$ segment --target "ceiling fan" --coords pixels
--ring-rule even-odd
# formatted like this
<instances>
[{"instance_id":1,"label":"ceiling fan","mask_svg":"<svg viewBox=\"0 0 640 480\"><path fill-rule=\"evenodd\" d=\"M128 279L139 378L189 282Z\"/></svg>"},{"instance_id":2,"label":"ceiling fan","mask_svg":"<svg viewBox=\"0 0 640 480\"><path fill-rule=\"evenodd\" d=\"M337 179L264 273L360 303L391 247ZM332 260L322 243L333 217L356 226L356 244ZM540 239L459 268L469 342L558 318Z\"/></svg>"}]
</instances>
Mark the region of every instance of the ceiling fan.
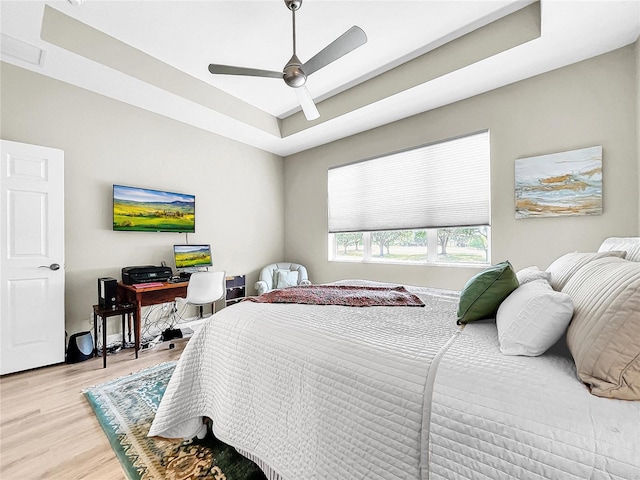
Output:
<instances>
[{"instance_id":1,"label":"ceiling fan","mask_svg":"<svg viewBox=\"0 0 640 480\"><path fill-rule=\"evenodd\" d=\"M352 27L306 62L303 65L296 55L296 38L295 13L302 6L302 0L284 0L286 6L292 12L293 34L293 55L284 68L282 72L215 64L210 64L208 68L211 74L241 75L274 78L280 78L295 91L305 116L309 121L319 118L319 113L309 92L305 85L308 76L366 43L367 39L365 32L357 26Z\"/></svg>"}]
</instances>

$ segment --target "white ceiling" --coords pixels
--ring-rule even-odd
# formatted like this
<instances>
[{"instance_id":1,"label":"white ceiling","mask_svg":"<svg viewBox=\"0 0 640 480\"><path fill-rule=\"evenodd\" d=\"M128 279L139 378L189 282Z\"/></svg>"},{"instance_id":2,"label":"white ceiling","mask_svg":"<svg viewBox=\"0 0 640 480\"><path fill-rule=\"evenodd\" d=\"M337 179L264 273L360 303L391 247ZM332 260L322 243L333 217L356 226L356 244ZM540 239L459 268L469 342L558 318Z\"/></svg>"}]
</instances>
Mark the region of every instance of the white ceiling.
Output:
<instances>
[{"instance_id":1,"label":"white ceiling","mask_svg":"<svg viewBox=\"0 0 640 480\"><path fill-rule=\"evenodd\" d=\"M474 95L628 45L640 37L640 0L577 1L545 0L541 2L542 36L473 64L335 117L321 121L283 138L215 108L205 106L42 40L40 34L45 4L123 42L195 78L224 91L282 120L299 109L294 92L279 79L210 75L206 67L211 62L280 71L292 54L291 13L281 0L235 1L126 1L85 0L77 5L66 0L46 1L0 1L0 25L3 47L2 60L228 137L280 155L291 154ZM318 103L464 34L532 3L528 0L365 1L305 0L296 17L298 55L303 63L353 25L361 27L367 34L368 43L310 76L306 85ZM46 51L38 66L18 58L20 53L8 54L14 38Z\"/></svg>"}]
</instances>

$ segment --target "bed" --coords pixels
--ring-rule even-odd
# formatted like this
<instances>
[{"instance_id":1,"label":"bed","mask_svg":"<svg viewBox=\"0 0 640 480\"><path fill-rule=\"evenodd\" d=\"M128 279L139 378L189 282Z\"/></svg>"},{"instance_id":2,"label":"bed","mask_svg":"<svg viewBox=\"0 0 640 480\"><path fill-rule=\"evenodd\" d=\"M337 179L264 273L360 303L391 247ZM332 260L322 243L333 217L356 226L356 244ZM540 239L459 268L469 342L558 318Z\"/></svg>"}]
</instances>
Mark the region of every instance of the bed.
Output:
<instances>
[{"instance_id":1,"label":"bed","mask_svg":"<svg viewBox=\"0 0 640 480\"><path fill-rule=\"evenodd\" d=\"M501 335L494 320L483 320L457 325L461 293L406 285L407 295L417 297L425 306L373 306L313 305L245 301L217 313L189 341L166 390L149 435L170 438L190 438L197 435L207 417L216 436L256 462L271 479L291 480L324 479L462 479L466 478L599 479L640 479L640 401L614 398L635 395L635 376L640 349L623 369L624 384L620 391L592 380L587 388L584 375L593 375L576 346L581 318L607 315L602 302L590 308L594 294L583 300L584 288L593 293L592 279L609 268L618 279L620 268L628 269L622 289L628 294L620 311L631 311L623 328L640 328L640 274L640 243L639 239L607 239L599 252L559 259L541 274L574 302L573 324L565 334L572 349L566 349L564 337L539 356L506 355L501 352ZM362 281L340 281L332 285L385 289L397 286ZM624 348L635 349L640 343L633 330ZM597 274L586 272L586 284L580 275L591 267ZM589 341L599 342L608 331ZM621 321L618 314L608 325ZM613 297L609 290L603 303ZM595 328L588 322L590 336Z\"/></svg>"}]
</instances>

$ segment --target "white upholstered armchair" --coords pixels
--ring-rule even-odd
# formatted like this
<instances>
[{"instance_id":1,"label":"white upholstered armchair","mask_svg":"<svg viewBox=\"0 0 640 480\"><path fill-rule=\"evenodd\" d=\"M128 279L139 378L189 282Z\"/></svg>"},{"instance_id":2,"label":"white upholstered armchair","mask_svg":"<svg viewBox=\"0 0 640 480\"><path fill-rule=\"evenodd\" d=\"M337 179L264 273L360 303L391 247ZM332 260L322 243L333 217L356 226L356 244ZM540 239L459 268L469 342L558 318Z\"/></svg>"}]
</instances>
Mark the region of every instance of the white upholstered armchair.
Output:
<instances>
[{"instance_id":1,"label":"white upholstered armchair","mask_svg":"<svg viewBox=\"0 0 640 480\"><path fill-rule=\"evenodd\" d=\"M269 265L262 269L258 282L255 285L258 295L265 293L277 288L285 288L290 286L303 285L310 285L306 268L299 264L287 262L280 262Z\"/></svg>"}]
</instances>

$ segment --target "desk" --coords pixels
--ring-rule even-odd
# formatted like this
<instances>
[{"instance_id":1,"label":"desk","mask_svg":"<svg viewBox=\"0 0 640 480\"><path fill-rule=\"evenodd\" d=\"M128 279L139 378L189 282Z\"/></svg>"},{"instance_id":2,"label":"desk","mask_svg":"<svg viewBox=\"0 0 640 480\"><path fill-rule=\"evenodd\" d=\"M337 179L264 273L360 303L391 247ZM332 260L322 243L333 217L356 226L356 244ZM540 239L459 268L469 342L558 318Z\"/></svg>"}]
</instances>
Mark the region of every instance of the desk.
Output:
<instances>
[{"instance_id":1,"label":"desk","mask_svg":"<svg viewBox=\"0 0 640 480\"><path fill-rule=\"evenodd\" d=\"M103 335L102 344L103 368L106 368L107 350L107 319L112 316L121 315L122 321L123 349L125 345L125 315L129 316L133 313L134 317L134 325L138 324L139 313L137 313L134 305L132 304L126 305L118 304L111 308L106 308L99 305L93 305L94 319L94 337L97 345L97 317L100 316L102 320L102 331ZM137 346L139 343L139 328L133 332ZM136 358L138 358L138 348L136 348L135 353ZM97 356L97 346L94 351Z\"/></svg>"},{"instance_id":2,"label":"desk","mask_svg":"<svg viewBox=\"0 0 640 480\"><path fill-rule=\"evenodd\" d=\"M119 302L124 303L129 302L133 304L135 309L134 324L135 347L136 357L140 346L140 341L141 307L165 303L174 301L176 297L186 297L188 282L180 283L172 283L164 282L160 285L150 286L139 286L127 285L118 281L117 290L117 297Z\"/></svg>"}]
</instances>

